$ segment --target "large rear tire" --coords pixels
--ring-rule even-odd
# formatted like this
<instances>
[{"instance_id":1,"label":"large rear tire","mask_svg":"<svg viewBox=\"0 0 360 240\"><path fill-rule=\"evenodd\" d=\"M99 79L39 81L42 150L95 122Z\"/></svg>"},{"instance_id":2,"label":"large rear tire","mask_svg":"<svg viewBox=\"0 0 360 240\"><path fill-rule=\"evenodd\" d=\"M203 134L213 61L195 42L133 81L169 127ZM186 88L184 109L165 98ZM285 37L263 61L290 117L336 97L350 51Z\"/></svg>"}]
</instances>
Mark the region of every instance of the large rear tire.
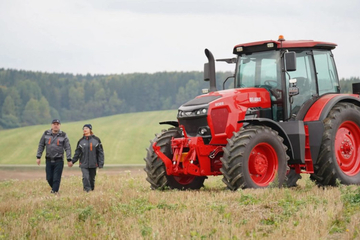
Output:
<instances>
[{"instance_id":1,"label":"large rear tire","mask_svg":"<svg viewBox=\"0 0 360 240\"><path fill-rule=\"evenodd\" d=\"M280 187L284 184L286 177L288 156L286 153L287 148L283 143L283 139L279 136L277 132L266 126L248 126L233 134L232 139L228 139L228 143L224 149L224 154L221 159L222 163L222 167L220 170L224 176L223 181L230 190L234 191L240 188L263 188L267 187L272 183L274 183Z\"/></svg>"},{"instance_id":2,"label":"large rear tire","mask_svg":"<svg viewBox=\"0 0 360 240\"><path fill-rule=\"evenodd\" d=\"M165 166L162 160L158 157L154 151L152 146L154 142L157 142L157 146L161 146L160 147L161 152L165 154L168 158L172 159L173 155L171 147L171 139L181 137L181 130L178 128L172 128L165 130L159 134L151 141L150 146L147 150L147 155L145 159L146 165L144 169L147 174L146 180L151 184L151 189L158 189L163 190L167 188L184 190L189 189L200 189L203 185L205 178L206 177L202 177L190 175L185 175L177 176L167 175Z\"/></svg>"},{"instance_id":3,"label":"large rear tire","mask_svg":"<svg viewBox=\"0 0 360 240\"><path fill-rule=\"evenodd\" d=\"M311 175L311 179L316 181L318 185L324 186L328 185L335 186L337 178L342 184L348 185L351 184L360 184L360 108L352 103L337 103L329 113L327 117L324 121L324 131L322 139L322 143L319 156L315 165L314 166L314 174Z\"/></svg>"}]
</instances>

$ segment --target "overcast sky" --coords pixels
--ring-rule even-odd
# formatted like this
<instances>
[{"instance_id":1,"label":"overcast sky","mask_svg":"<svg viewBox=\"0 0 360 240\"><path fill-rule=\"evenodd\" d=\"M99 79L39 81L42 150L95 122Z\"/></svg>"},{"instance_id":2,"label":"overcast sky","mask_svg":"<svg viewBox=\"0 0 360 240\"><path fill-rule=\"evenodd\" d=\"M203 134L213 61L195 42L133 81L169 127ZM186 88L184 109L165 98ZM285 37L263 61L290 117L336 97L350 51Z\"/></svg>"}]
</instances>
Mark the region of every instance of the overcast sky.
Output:
<instances>
[{"instance_id":1,"label":"overcast sky","mask_svg":"<svg viewBox=\"0 0 360 240\"><path fill-rule=\"evenodd\" d=\"M337 43L338 47L333 50L340 78L360 77L360 1L356 0L225 0L103 0L63 0L59 1L41 0L0 0L0 68L5 68L49 72L83 74L115 74L139 72L180 71L203 71L203 63L207 61L204 53L205 48L210 49L216 58L224 58L233 57L232 50L235 44L262 40L277 39L281 33L288 40L310 39ZM233 66L217 62L216 69L221 71L232 70Z\"/></svg>"}]
</instances>

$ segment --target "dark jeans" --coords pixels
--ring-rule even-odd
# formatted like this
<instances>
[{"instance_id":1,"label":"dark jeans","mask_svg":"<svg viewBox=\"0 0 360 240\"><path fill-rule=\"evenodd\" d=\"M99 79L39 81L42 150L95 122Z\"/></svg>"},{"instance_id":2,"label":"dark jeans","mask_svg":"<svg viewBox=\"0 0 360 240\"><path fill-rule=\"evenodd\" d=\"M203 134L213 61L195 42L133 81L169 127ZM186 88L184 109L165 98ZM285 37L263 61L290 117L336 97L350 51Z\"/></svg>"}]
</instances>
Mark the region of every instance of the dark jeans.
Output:
<instances>
[{"instance_id":1,"label":"dark jeans","mask_svg":"<svg viewBox=\"0 0 360 240\"><path fill-rule=\"evenodd\" d=\"M61 179L62 174L64 166L64 162L62 161L58 161L52 162L50 161L46 161L46 178L53 192L58 192L59 190Z\"/></svg>"},{"instance_id":2,"label":"dark jeans","mask_svg":"<svg viewBox=\"0 0 360 240\"><path fill-rule=\"evenodd\" d=\"M81 168L81 169L83 176L83 180L82 178L83 184L84 191L88 192L94 190L95 184L96 168Z\"/></svg>"}]
</instances>

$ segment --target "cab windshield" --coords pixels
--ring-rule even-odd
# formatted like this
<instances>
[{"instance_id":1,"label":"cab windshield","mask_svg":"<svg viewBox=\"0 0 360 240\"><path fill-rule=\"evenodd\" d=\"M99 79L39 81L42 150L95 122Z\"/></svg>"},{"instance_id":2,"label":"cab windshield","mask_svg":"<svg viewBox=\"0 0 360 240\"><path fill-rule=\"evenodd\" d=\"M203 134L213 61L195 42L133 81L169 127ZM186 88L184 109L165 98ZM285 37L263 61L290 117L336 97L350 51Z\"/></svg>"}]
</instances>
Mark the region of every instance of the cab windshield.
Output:
<instances>
[{"instance_id":1,"label":"cab windshield","mask_svg":"<svg viewBox=\"0 0 360 240\"><path fill-rule=\"evenodd\" d=\"M247 54L243 54L239 57L237 65L236 74L236 83L237 87L245 88L246 87L259 87L263 88L268 86L273 87L281 87L281 70L280 51L273 51L262 52Z\"/></svg>"}]
</instances>

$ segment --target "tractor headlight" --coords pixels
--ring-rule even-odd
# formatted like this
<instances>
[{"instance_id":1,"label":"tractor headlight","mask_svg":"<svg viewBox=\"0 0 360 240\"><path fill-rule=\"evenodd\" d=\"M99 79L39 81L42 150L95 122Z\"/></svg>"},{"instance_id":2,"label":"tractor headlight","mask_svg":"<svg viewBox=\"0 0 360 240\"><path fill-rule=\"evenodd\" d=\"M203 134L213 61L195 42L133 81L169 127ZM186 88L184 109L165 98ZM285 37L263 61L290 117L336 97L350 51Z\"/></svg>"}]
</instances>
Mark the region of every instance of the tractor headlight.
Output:
<instances>
[{"instance_id":1,"label":"tractor headlight","mask_svg":"<svg viewBox=\"0 0 360 240\"><path fill-rule=\"evenodd\" d=\"M206 127L200 127L198 130L198 134L204 136L212 134L210 132L210 131L209 127L205 126Z\"/></svg>"},{"instance_id":2,"label":"tractor headlight","mask_svg":"<svg viewBox=\"0 0 360 240\"><path fill-rule=\"evenodd\" d=\"M205 108L200 108L202 109L198 109L194 111L196 116L202 115L206 115L207 111L207 109Z\"/></svg>"},{"instance_id":3,"label":"tractor headlight","mask_svg":"<svg viewBox=\"0 0 360 240\"><path fill-rule=\"evenodd\" d=\"M179 118L189 116L191 112L184 112L186 111L179 110L178 113L178 118L181 117Z\"/></svg>"},{"instance_id":4,"label":"tractor headlight","mask_svg":"<svg viewBox=\"0 0 360 240\"><path fill-rule=\"evenodd\" d=\"M189 111L178 110L178 118L189 117L194 117L203 116L207 114L207 108L202 108L198 109Z\"/></svg>"},{"instance_id":5,"label":"tractor headlight","mask_svg":"<svg viewBox=\"0 0 360 240\"><path fill-rule=\"evenodd\" d=\"M207 111L207 109L205 108L201 108L203 109L199 109L195 111L195 115L206 115Z\"/></svg>"},{"instance_id":6,"label":"tractor headlight","mask_svg":"<svg viewBox=\"0 0 360 240\"><path fill-rule=\"evenodd\" d=\"M243 51L243 47L237 47L236 50L238 52L242 52Z\"/></svg>"}]
</instances>

